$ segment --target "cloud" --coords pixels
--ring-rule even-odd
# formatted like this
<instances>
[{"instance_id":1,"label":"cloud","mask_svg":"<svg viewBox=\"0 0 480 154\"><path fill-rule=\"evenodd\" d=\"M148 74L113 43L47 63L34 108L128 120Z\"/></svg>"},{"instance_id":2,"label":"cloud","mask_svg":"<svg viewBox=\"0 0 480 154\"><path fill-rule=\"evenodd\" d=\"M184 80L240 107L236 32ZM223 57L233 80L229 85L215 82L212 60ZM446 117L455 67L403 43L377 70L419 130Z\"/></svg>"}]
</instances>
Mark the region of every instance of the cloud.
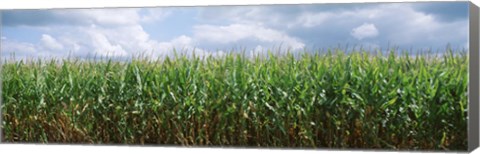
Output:
<instances>
[{"instance_id":1,"label":"cloud","mask_svg":"<svg viewBox=\"0 0 480 154\"><path fill-rule=\"evenodd\" d=\"M106 36L104 34L91 32L90 31L89 35L91 38L91 43L94 49L95 53L99 54L103 56L126 56L127 54L127 52L118 44L114 44L108 40Z\"/></svg>"},{"instance_id":2,"label":"cloud","mask_svg":"<svg viewBox=\"0 0 480 154\"><path fill-rule=\"evenodd\" d=\"M1 49L2 57L7 57L15 54L15 59L26 59L42 57L62 57L67 56L65 49L64 51L66 45L62 44L62 42L56 39L49 35L44 34L38 42L34 42L32 43L28 42L24 42L12 39L6 39L2 41Z\"/></svg>"},{"instance_id":3,"label":"cloud","mask_svg":"<svg viewBox=\"0 0 480 154\"><path fill-rule=\"evenodd\" d=\"M426 14L433 15L435 19L441 22L450 22L459 20L463 20L467 15L468 17L468 9L464 9L468 7L469 3L467 2L444 2L442 3L418 3L414 5L412 5L412 7L415 11L422 12Z\"/></svg>"},{"instance_id":4,"label":"cloud","mask_svg":"<svg viewBox=\"0 0 480 154\"><path fill-rule=\"evenodd\" d=\"M57 41L57 40L53 38L49 35L47 34L43 34L41 38L42 45L44 45L47 49L54 50L61 50L63 49L63 45L58 42Z\"/></svg>"},{"instance_id":5,"label":"cloud","mask_svg":"<svg viewBox=\"0 0 480 154\"><path fill-rule=\"evenodd\" d=\"M142 15L140 21L145 22L153 22L162 20L171 15L172 15L172 10L168 9L160 8L145 8L147 9L142 9L141 12L145 12L143 16Z\"/></svg>"},{"instance_id":6,"label":"cloud","mask_svg":"<svg viewBox=\"0 0 480 154\"><path fill-rule=\"evenodd\" d=\"M165 10L156 8L157 9L127 8L116 8L114 9L76 9L58 10L60 9L52 10L10 10L2 12L2 20L4 26L31 26L35 27L62 26L89 26L93 24L103 26L112 26L112 27L128 25L134 25L139 24L140 21L147 22L157 21L171 14L170 12Z\"/></svg>"},{"instance_id":7,"label":"cloud","mask_svg":"<svg viewBox=\"0 0 480 154\"><path fill-rule=\"evenodd\" d=\"M239 41L244 40L252 40L258 43L274 43L283 44L288 47L295 49L302 49L305 45L301 40L297 38L289 36L282 32L272 29L261 26L256 25L236 24L230 24L232 25L224 26L202 25L194 26L194 38L203 41L212 43L227 44L232 44Z\"/></svg>"},{"instance_id":8,"label":"cloud","mask_svg":"<svg viewBox=\"0 0 480 154\"><path fill-rule=\"evenodd\" d=\"M465 13L467 8L462 5L451 8L446 3L440 6L445 9L434 9L430 3L423 4L415 3L379 3L374 4L282 5L201 7L176 9L165 8L91 9L61 10L11 10L2 12L3 26L17 31L5 31L8 40L2 38L3 48L8 52L27 51L22 53L29 55L64 55L71 52L75 55L83 56L91 54L125 56L143 52L147 52L154 56L171 55L172 48L190 50L197 55L213 55L218 56L225 55L225 50L238 46L242 46L253 53L259 53L276 46L289 47L293 49L300 49L312 47L334 47L338 45L353 44L374 47L385 47L389 44L398 46L402 48L422 48L427 47L444 48L448 42L455 46L465 46L468 34L468 17ZM21 34L14 34L26 27L39 31L38 36L24 36L31 38L40 38L36 41L15 41ZM156 27L164 22L180 23L179 27L171 26L161 26L161 31ZM444 12L463 12L450 16Z\"/></svg>"},{"instance_id":9,"label":"cloud","mask_svg":"<svg viewBox=\"0 0 480 154\"><path fill-rule=\"evenodd\" d=\"M53 11L31 10L9 10L5 11L2 11L2 26L40 26L51 25L60 23L65 24L69 23L74 24L74 23L71 18L62 18L56 15L57 14Z\"/></svg>"},{"instance_id":10,"label":"cloud","mask_svg":"<svg viewBox=\"0 0 480 154\"><path fill-rule=\"evenodd\" d=\"M439 48L443 48L448 43L456 45L462 44L468 40L468 18L465 17L464 19L445 23L436 19L434 15L416 11L411 7L403 7L399 5L392 5L383 9L397 10L395 14L389 12L385 14L385 17L381 18L385 22L378 22L378 27L383 27L389 31L382 34L387 34L384 39L400 45L411 45L415 47L424 48L430 47ZM386 16L394 16L398 13L402 14L402 16L395 16L397 17L388 19Z\"/></svg>"},{"instance_id":11,"label":"cloud","mask_svg":"<svg viewBox=\"0 0 480 154\"><path fill-rule=\"evenodd\" d=\"M38 42L38 49L47 50L53 53L66 54L70 51L79 56L85 56L91 54L115 56L125 56L146 51L161 48L160 43L151 39L149 35L143 28L141 22L151 22L158 21L169 15L169 11L161 9L153 9L149 8L145 9L127 8L129 9L82 9L60 10L34 10L6 11L3 18L6 26L13 27L19 27L26 26L35 28L45 33ZM30 16L37 17L43 20L38 20Z\"/></svg>"},{"instance_id":12,"label":"cloud","mask_svg":"<svg viewBox=\"0 0 480 154\"><path fill-rule=\"evenodd\" d=\"M7 38L3 36L2 35L1 40L6 40Z\"/></svg>"},{"instance_id":13,"label":"cloud","mask_svg":"<svg viewBox=\"0 0 480 154\"><path fill-rule=\"evenodd\" d=\"M158 51L153 54L160 55L166 55L175 49L176 50L180 52L182 52L182 50L193 50L194 48L192 44L192 38L191 38L187 36L183 35L166 42L159 42L157 47Z\"/></svg>"},{"instance_id":14,"label":"cloud","mask_svg":"<svg viewBox=\"0 0 480 154\"><path fill-rule=\"evenodd\" d=\"M168 56L174 56L173 52L171 51L175 50L178 54L182 54L188 57L196 56L199 57L207 57L205 56L220 57L226 55L226 53L222 50L213 51L205 49L206 48L196 47L197 44L195 39L185 35L181 35L181 36L175 38L167 42L162 42L158 43L158 52L153 52L154 57L161 56L161 57Z\"/></svg>"},{"instance_id":15,"label":"cloud","mask_svg":"<svg viewBox=\"0 0 480 154\"><path fill-rule=\"evenodd\" d=\"M138 9L118 9L114 10L106 9L90 9L86 10L73 10L70 12L57 12L57 14L60 14L65 17L67 16L71 16L75 17L79 20L81 20L88 24L95 24L109 26L132 25L134 25L138 23L138 22L141 18L139 14L138 13Z\"/></svg>"},{"instance_id":16,"label":"cloud","mask_svg":"<svg viewBox=\"0 0 480 154\"><path fill-rule=\"evenodd\" d=\"M354 44L368 44L365 40L367 37L361 39L352 37L352 30L365 23L373 24L378 33L381 29L381 35L377 34L373 35L376 32L371 28L372 35L379 41L376 43L382 47L386 47L390 44L394 44L403 48L418 47L424 47L443 48L448 43L460 45L467 41L468 25L467 6L465 2L450 3L446 2L440 2L438 3L388 3L366 4L341 4L297 5L280 5L264 6L232 7L209 8L201 11L200 17L209 23L214 23L228 21L232 23L240 23L252 25L260 25L266 28L276 29L280 29L288 36L299 38L309 47L315 46L320 47L334 46L347 43ZM442 9L434 8L441 5Z\"/></svg>"},{"instance_id":17,"label":"cloud","mask_svg":"<svg viewBox=\"0 0 480 154\"><path fill-rule=\"evenodd\" d=\"M352 36L359 40L361 40L365 38L369 38L378 36L378 31L374 24L365 23L360 26L353 29L351 33Z\"/></svg>"},{"instance_id":18,"label":"cloud","mask_svg":"<svg viewBox=\"0 0 480 154\"><path fill-rule=\"evenodd\" d=\"M36 49L36 45L35 45L31 43L21 42L10 40L2 40L1 51L1 56L4 57L13 56L14 53L15 55L15 57L18 58L25 58L29 56L36 56L38 50Z\"/></svg>"},{"instance_id":19,"label":"cloud","mask_svg":"<svg viewBox=\"0 0 480 154\"><path fill-rule=\"evenodd\" d=\"M306 22L302 22L302 19L309 18L314 21L321 21L325 24L310 24L311 29L305 30L309 32L294 31L290 31L290 35L295 35L301 38L316 38L313 36L327 36L331 39L326 39L321 37L316 39L306 40L313 42L323 42L323 44L349 43L369 44L363 40L370 37L362 37L359 32L367 32L360 29L353 31L352 30L360 27L357 26L367 23L374 25L363 27L371 30L369 34L377 40L379 45L386 48L389 44L397 45L402 48L425 48L430 47L439 49L443 49L447 43L461 45L467 40L468 26L468 19L466 15L454 21L446 22L439 20L436 16L431 13L420 12L414 9L415 3L388 3L365 8L359 7L354 9L336 10L332 12L325 12L303 13L312 17L297 18L297 23L303 23L298 25L305 26ZM349 36L354 36L356 35L355 40L348 39ZM329 16L318 16L318 14L332 14ZM334 42L331 40L343 40L343 42ZM382 31L382 35L378 34L380 28ZM463 10L459 8L457 11Z\"/></svg>"},{"instance_id":20,"label":"cloud","mask_svg":"<svg viewBox=\"0 0 480 154\"><path fill-rule=\"evenodd\" d=\"M301 16L297 19L297 23L301 23L302 26L307 27L314 27L322 24L326 24L326 20L330 19L334 14L329 12L323 12L319 13L307 13L300 15Z\"/></svg>"},{"instance_id":21,"label":"cloud","mask_svg":"<svg viewBox=\"0 0 480 154\"><path fill-rule=\"evenodd\" d=\"M198 8L198 13L196 17L196 20L203 24L210 25L240 24L245 25L249 25L262 26L267 28L276 29L283 29L285 25L291 25L292 21L291 20L297 17L297 11L302 10L298 7L296 7L277 5L253 5L251 6L228 6L206 7L202 7Z\"/></svg>"}]
</instances>

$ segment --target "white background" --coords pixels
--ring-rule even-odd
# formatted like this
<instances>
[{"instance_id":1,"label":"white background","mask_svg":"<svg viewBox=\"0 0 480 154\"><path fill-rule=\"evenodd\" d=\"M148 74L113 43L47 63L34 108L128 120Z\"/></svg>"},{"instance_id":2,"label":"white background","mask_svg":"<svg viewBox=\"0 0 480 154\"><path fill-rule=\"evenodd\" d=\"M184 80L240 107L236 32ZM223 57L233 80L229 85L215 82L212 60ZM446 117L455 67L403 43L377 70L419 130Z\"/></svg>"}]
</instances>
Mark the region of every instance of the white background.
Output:
<instances>
[{"instance_id":1,"label":"white background","mask_svg":"<svg viewBox=\"0 0 480 154\"><path fill-rule=\"evenodd\" d=\"M311 3L339 3L362 2L419 2L428 0L285 0L281 1L273 0L233 0L229 1L213 0L205 0L201 1L195 0L184 0L180 1L170 0L157 1L139 0L87 0L77 1L55 0L44 1L34 0L2 0L0 3L0 9L40 9L63 8L88 8L111 7L131 7L154 6L194 6L217 5L235 5L258 4L288 4ZM304 154L311 153L375 153L379 151L366 151L359 150L349 151L319 150L295 150L279 149L275 150L263 149L244 149L222 148L191 148L169 147L157 147L135 146L99 146L77 145L63 145L19 144L0 144L0 153L47 153L51 154L56 153L66 154L75 153L87 154L94 153L113 153L117 154L128 153L199 153L226 153L230 154L237 153L247 153L251 154L258 153L300 153ZM476 0L472 0L478 7L480 3ZM387 153L401 153L393 151ZM473 153L480 153L479 150L477 150ZM446 0L434 0L437 1L448 1ZM415 153L426 153L424 152L412 152ZM381 150L381 153L386 152Z\"/></svg>"}]
</instances>

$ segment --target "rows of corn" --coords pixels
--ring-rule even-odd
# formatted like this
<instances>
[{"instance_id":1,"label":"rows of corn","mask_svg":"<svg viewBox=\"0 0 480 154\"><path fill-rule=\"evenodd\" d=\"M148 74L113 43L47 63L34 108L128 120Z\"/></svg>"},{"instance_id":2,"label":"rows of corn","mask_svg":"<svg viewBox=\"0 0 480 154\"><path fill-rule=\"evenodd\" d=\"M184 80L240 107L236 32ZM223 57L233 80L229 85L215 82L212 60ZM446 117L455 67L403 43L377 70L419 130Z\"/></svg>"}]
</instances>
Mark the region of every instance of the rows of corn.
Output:
<instances>
[{"instance_id":1,"label":"rows of corn","mask_svg":"<svg viewBox=\"0 0 480 154\"><path fill-rule=\"evenodd\" d=\"M127 62L112 61L48 60L5 62L2 66L2 140L8 142L124 144L208 146L307 148L369 148L404 149L465 150L467 145L468 56L449 50L440 56L399 54L395 51L384 55L358 51L347 54L332 50L325 54L313 53L296 56L269 54L268 58L256 57L246 57L240 54L229 54L221 58L180 56L154 61L138 59Z\"/></svg>"}]
</instances>

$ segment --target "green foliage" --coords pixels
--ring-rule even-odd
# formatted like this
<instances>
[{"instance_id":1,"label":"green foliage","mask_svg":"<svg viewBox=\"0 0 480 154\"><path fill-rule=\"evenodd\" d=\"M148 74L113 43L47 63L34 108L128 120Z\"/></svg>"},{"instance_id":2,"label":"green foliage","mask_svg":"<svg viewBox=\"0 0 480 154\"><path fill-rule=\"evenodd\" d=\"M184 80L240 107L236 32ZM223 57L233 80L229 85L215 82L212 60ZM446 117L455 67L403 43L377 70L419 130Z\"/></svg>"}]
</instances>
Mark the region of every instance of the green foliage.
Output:
<instances>
[{"instance_id":1,"label":"green foliage","mask_svg":"<svg viewBox=\"0 0 480 154\"><path fill-rule=\"evenodd\" d=\"M362 51L345 54L339 50L324 55L313 53L295 56L270 54L268 58L248 58L242 55L230 54L220 58L204 57L187 58L183 56L155 61L150 61L140 58L127 62L117 62L109 60L95 62L74 60L53 61L10 62L2 66L2 91L3 141L11 142L134 144L178 144L188 146L208 145L217 146L305 147L415 149L432 149L467 150L467 113L468 57L464 55L450 54L435 58L424 55L411 56L392 53L386 56L374 55Z\"/></svg>"}]
</instances>

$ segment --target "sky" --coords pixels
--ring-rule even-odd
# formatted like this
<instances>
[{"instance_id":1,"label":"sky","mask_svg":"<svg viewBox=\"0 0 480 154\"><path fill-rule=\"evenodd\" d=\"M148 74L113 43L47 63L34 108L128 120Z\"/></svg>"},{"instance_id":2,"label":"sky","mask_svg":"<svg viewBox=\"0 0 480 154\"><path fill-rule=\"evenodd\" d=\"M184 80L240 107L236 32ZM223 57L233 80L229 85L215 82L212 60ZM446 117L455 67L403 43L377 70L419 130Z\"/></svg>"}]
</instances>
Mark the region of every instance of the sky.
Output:
<instances>
[{"instance_id":1,"label":"sky","mask_svg":"<svg viewBox=\"0 0 480 154\"><path fill-rule=\"evenodd\" d=\"M440 50L445 49L448 44L457 49L468 48L468 2L419 2L415 3L383 3L327 4L271 5L243 6L170 7L81 9L21 10L1 10L1 53L3 57L15 54L15 58L60 57L72 56L85 57L96 55L123 57L142 53L154 58L173 54L173 48L178 52L187 51L187 54L220 56L230 51L244 51L251 55L265 53L269 49L280 48L297 52L304 52L309 49L320 49L353 46L373 49L395 47L412 51L425 49Z\"/></svg>"}]
</instances>

